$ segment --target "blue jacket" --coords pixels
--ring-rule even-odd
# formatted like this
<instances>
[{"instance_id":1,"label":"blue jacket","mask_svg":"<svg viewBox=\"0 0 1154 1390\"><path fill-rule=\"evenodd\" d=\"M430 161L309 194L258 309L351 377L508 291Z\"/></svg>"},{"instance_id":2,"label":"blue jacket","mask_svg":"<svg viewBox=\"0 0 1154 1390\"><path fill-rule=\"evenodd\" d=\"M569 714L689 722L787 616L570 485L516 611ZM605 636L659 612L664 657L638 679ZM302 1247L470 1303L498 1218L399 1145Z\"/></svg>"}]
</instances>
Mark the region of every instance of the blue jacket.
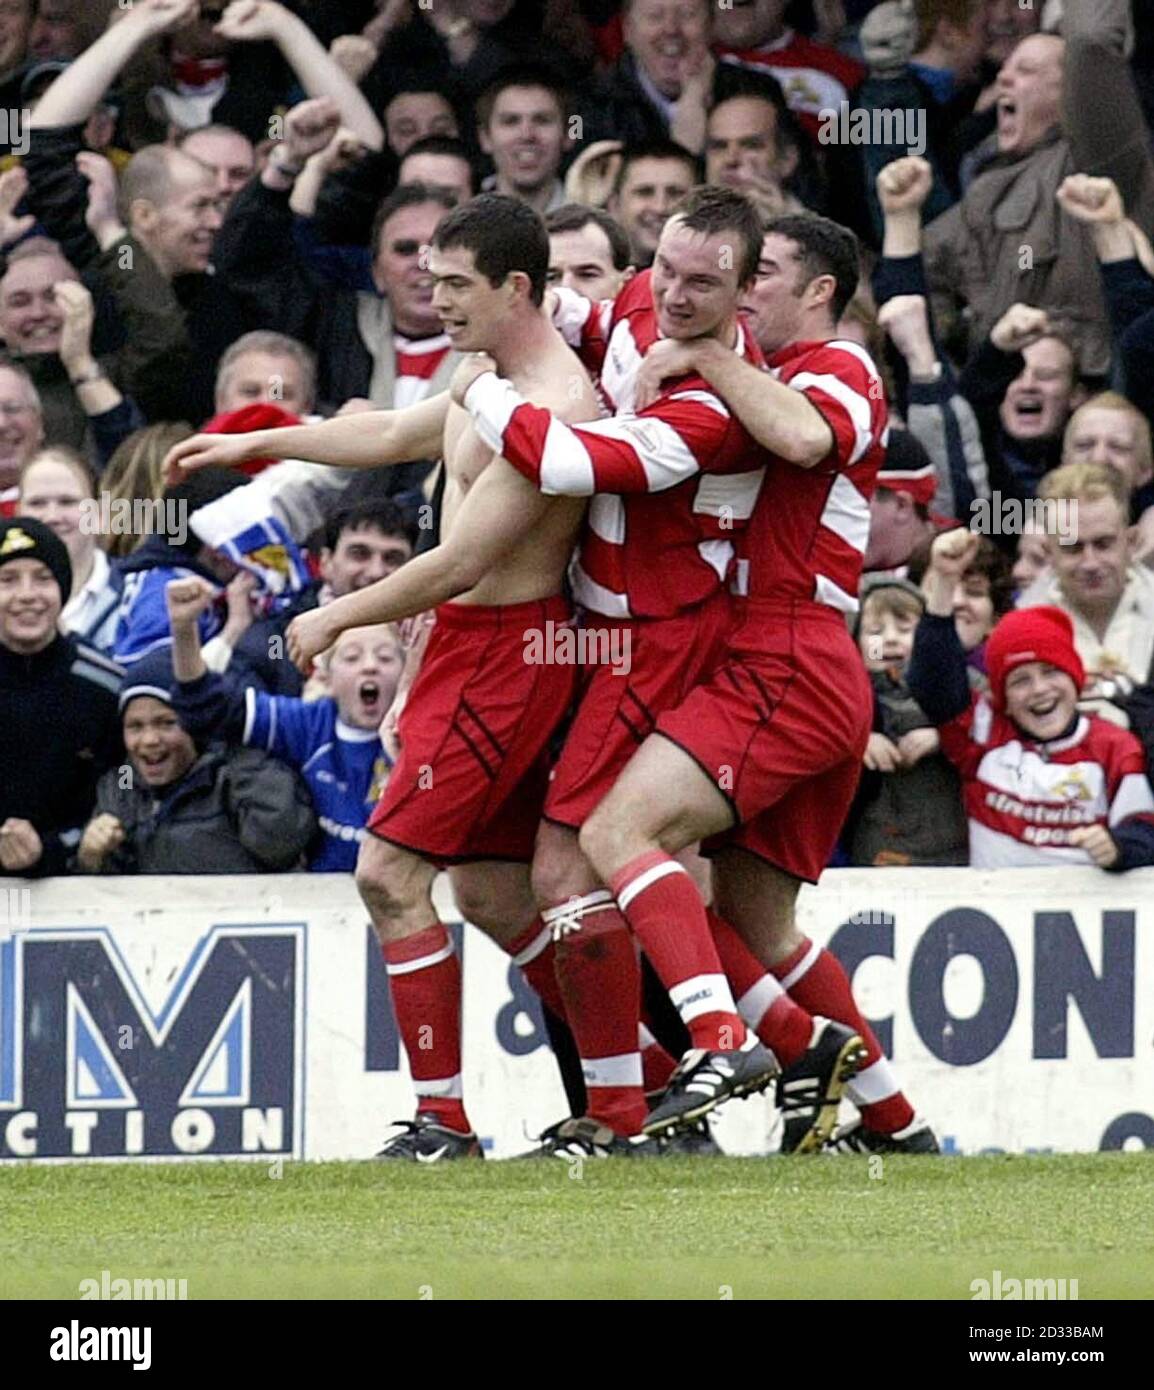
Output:
<instances>
[{"instance_id":1,"label":"blue jacket","mask_svg":"<svg viewBox=\"0 0 1154 1390\"><path fill-rule=\"evenodd\" d=\"M131 555L122 562L120 568L124 577L123 590L113 647L113 659L122 665L130 665L142 657L171 643L171 633L165 591L169 581L198 575L220 588L219 581L208 571L160 536L151 536ZM223 627L222 617L214 607L207 610L199 619L199 633L202 644L214 637Z\"/></svg>"},{"instance_id":2,"label":"blue jacket","mask_svg":"<svg viewBox=\"0 0 1154 1390\"><path fill-rule=\"evenodd\" d=\"M339 719L336 702L330 698L308 701L242 688L209 671L198 680L173 686L173 703L182 724L195 737L213 735L269 752L297 768L310 789L321 833L308 855L308 869L317 872L353 872L367 817L379 796L392 764L382 749L377 732L351 728Z\"/></svg>"}]
</instances>

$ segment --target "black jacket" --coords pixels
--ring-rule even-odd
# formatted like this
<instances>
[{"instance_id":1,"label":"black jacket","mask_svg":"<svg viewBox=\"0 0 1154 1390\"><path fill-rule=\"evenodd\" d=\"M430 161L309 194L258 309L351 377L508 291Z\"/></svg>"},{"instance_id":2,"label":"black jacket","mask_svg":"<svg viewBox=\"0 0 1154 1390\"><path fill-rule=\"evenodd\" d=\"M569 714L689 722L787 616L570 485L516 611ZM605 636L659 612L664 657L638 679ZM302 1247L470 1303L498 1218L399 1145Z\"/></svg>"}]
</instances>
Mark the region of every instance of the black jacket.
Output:
<instances>
[{"instance_id":1,"label":"black jacket","mask_svg":"<svg viewBox=\"0 0 1154 1390\"><path fill-rule=\"evenodd\" d=\"M248 322L292 336L312 346L318 355L318 391L320 400L341 404L351 396L367 396L372 373L372 359L361 339L357 322L357 297L355 292L323 282L296 257L289 191L270 191L257 178L239 192L213 246L217 272L230 286L240 313Z\"/></svg>"},{"instance_id":2,"label":"black jacket","mask_svg":"<svg viewBox=\"0 0 1154 1390\"><path fill-rule=\"evenodd\" d=\"M92 811L99 776L124 759L116 701L122 670L94 649L69 636L59 636L44 652L21 656L0 645L0 823L10 817L28 820L39 833L45 849L40 863L27 872L30 878L61 873Z\"/></svg>"},{"instance_id":3,"label":"black jacket","mask_svg":"<svg viewBox=\"0 0 1154 1390\"><path fill-rule=\"evenodd\" d=\"M615 139L630 144L669 138L669 124L663 112L653 104L638 80L636 62L627 50L597 88L587 111L582 112L586 119L586 142L601 139Z\"/></svg>"}]
</instances>

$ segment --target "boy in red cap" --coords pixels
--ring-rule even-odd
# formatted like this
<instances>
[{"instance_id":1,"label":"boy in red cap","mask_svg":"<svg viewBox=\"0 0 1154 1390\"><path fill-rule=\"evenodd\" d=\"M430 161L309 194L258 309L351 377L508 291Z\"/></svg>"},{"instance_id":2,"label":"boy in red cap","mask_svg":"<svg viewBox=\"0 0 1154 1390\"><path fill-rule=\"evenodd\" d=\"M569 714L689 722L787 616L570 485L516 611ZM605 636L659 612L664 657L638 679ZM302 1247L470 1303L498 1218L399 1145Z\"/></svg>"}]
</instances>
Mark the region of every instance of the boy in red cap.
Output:
<instances>
[{"instance_id":1,"label":"boy in red cap","mask_svg":"<svg viewBox=\"0 0 1154 1390\"><path fill-rule=\"evenodd\" d=\"M990 695L970 695L963 652L952 618L952 595L958 576L972 561L979 537L960 528L935 539L924 584L928 611L919 628L907 677L912 693L940 729L942 750L961 772L969 827L971 865L978 868L1024 867L1058 863L1093 864L1116 872L1154 864L1154 802L1141 745L1134 735L1094 715L1079 713L1078 701L1085 677L1069 617L1058 608L1040 607L1014 611L1000 620L987 643Z\"/></svg>"}]
</instances>

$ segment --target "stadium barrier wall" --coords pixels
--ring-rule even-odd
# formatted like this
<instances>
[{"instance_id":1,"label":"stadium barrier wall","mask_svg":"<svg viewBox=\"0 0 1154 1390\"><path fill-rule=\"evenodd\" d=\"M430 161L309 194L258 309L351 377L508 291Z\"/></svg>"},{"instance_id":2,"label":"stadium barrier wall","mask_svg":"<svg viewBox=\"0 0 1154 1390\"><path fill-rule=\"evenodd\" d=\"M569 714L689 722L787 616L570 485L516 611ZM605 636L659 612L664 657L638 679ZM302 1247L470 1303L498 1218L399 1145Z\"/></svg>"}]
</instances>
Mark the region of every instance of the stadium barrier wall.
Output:
<instances>
[{"instance_id":1,"label":"stadium barrier wall","mask_svg":"<svg viewBox=\"0 0 1154 1390\"><path fill-rule=\"evenodd\" d=\"M411 1094L380 957L351 878L334 875L265 877L81 878L33 882L0 880L0 1159L359 1158L374 1153L392 1120L412 1115ZM800 927L838 953L908 1092L953 1152L1085 1151L1154 1145L1154 869L1116 877L1091 869L1003 871L833 870L799 899ZM493 1157L524 1152L531 1137L566 1111L534 995L505 957L472 927L464 927L464 1083L470 1113ZM731 1153L763 1153L776 1145L777 1113L763 1096L726 1107L717 1134ZM442 881L437 905L451 922L452 903Z\"/></svg>"}]
</instances>

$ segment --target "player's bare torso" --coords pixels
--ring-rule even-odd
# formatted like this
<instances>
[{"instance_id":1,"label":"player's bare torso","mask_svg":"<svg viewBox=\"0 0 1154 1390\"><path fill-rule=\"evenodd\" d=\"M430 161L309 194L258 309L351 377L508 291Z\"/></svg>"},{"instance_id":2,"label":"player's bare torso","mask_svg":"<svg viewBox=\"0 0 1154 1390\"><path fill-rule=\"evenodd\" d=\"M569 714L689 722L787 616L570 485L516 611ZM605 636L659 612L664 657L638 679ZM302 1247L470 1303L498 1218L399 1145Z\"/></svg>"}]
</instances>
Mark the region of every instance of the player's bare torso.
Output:
<instances>
[{"instance_id":1,"label":"player's bare torso","mask_svg":"<svg viewBox=\"0 0 1154 1390\"><path fill-rule=\"evenodd\" d=\"M467 604L506 605L541 599L558 593L575 545L586 504L583 498L536 497L531 500L536 523L500 557L476 586L457 601ZM562 419L572 423L595 421L603 413L585 368L558 335L555 344L527 371L507 374L510 381L530 402L549 409ZM444 431L445 488L442 515L443 535L451 534L466 495L496 455L477 435L466 410L451 404ZM504 483L523 506L536 489L506 464L502 464Z\"/></svg>"}]
</instances>

